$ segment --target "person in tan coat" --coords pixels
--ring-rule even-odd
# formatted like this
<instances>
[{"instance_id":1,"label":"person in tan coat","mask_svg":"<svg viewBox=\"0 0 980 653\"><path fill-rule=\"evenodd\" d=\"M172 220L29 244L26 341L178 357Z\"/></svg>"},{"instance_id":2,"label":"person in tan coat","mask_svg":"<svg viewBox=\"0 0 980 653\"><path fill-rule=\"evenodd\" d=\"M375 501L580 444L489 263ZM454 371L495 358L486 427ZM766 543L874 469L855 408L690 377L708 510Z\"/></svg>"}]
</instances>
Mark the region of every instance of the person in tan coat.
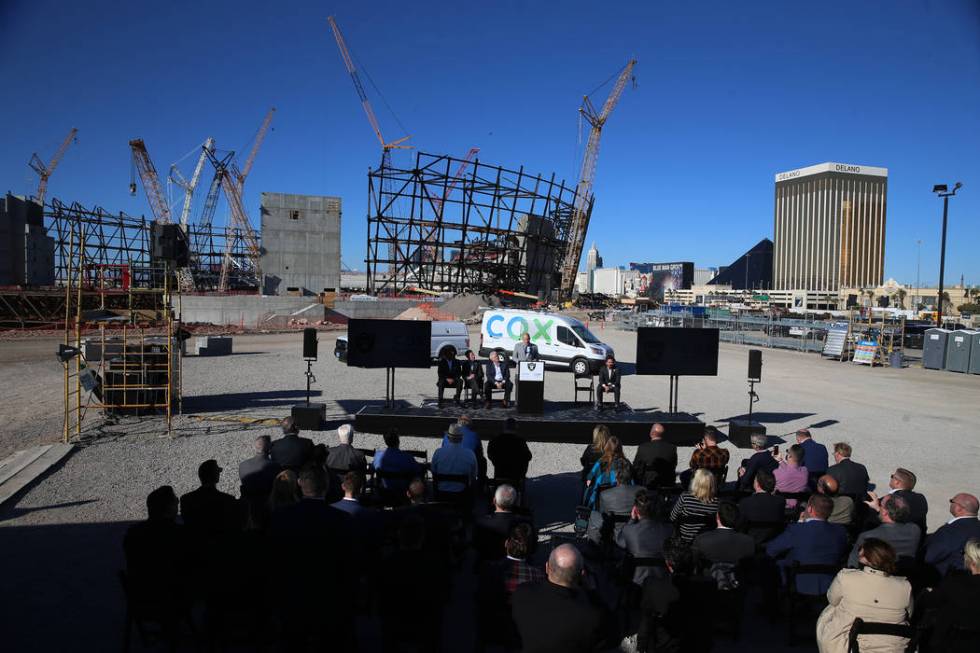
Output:
<instances>
[{"instance_id":1,"label":"person in tan coat","mask_svg":"<svg viewBox=\"0 0 980 653\"><path fill-rule=\"evenodd\" d=\"M912 592L910 583L903 578L893 576L897 559L895 551L888 542L871 537L863 542L859 554L859 560L864 569L845 569L838 573L827 593L829 604L820 615L816 628L816 637L820 653L847 653L848 639L854 619L859 617L868 622L907 624L912 611ZM903 653L908 642L905 638L881 635L861 635L858 641L862 653Z\"/></svg>"}]
</instances>

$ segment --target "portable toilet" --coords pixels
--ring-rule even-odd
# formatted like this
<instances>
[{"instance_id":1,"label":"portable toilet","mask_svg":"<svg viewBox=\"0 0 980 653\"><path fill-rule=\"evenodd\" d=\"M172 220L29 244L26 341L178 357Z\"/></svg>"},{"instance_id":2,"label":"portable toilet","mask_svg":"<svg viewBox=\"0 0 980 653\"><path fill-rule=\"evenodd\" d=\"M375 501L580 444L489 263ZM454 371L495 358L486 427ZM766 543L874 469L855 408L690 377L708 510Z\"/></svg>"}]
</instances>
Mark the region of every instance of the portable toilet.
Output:
<instances>
[{"instance_id":1,"label":"portable toilet","mask_svg":"<svg viewBox=\"0 0 980 653\"><path fill-rule=\"evenodd\" d=\"M924 369L943 369L946 361L946 355L948 339L950 332L948 329L934 327L926 330L924 339L922 360Z\"/></svg>"},{"instance_id":2,"label":"portable toilet","mask_svg":"<svg viewBox=\"0 0 980 653\"><path fill-rule=\"evenodd\" d=\"M975 331L971 338L972 341L971 350L969 372L972 374L980 374L980 331Z\"/></svg>"},{"instance_id":3,"label":"portable toilet","mask_svg":"<svg viewBox=\"0 0 980 653\"><path fill-rule=\"evenodd\" d=\"M970 330L956 330L949 334L947 338L948 342L946 350L946 370L955 372L967 373L970 367L971 347L973 336L978 332Z\"/></svg>"}]
</instances>

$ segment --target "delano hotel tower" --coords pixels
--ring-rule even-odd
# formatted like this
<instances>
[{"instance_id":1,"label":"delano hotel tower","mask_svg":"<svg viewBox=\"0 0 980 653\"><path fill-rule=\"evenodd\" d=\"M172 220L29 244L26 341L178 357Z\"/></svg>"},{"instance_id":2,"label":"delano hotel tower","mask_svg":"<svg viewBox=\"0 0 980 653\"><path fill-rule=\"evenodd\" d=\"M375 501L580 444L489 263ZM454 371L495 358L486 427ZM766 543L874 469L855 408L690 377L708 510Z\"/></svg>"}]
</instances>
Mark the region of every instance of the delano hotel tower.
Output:
<instances>
[{"instance_id":1,"label":"delano hotel tower","mask_svg":"<svg viewBox=\"0 0 980 653\"><path fill-rule=\"evenodd\" d=\"M883 282L884 247L886 216L887 169L883 168L829 162L776 174L775 179L774 269L774 288L837 292L841 288L877 287Z\"/></svg>"}]
</instances>

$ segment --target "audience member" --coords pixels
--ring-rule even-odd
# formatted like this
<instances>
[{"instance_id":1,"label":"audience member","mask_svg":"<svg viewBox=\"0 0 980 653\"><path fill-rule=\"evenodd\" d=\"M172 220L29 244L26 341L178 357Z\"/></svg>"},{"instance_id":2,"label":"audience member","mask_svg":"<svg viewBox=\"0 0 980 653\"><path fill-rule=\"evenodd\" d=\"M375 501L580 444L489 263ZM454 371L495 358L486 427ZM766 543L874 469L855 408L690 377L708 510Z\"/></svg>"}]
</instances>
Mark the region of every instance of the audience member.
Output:
<instances>
[{"instance_id":1,"label":"audience member","mask_svg":"<svg viewBox=\"0 0 980 653\"><path fill-rule=\"evenodd\" d=\"M366 470L366 460L364 454L353 446L354 430L350 424L342 424L337 430L338 444L329 449L327 460L327 469L334 473L353 471L359 472L363 474ZM339 478L330 478L339 482Z\"/></svg>"},{"instance_id":2,"label":"audience member","mask_svg":"<svg viewBox=\"0 0 980 653\"><path fill-rule=\"evenodd\" d=\"M921 606L934 615L929 651L946 652L975 651L976 639L974 635L972 644L960 636L955 630L976 632L976 607L980 602L980 538L971 538L964 546L964 565L966 574L951 574L945 577L937 590L923 593Z\"/></svg>"},{"instance_id":3,"label":"audience member","mask_svg":"<svg viewBox=\"0 0 980 653\"><path fill-rule=\"evenodd\" d=\"M495 437L488 443L487 454L494 467L494 477L498 479L521 480L526 478L529 465L532 458L532 454L526 441L517 434L517 422L512 418L507 418L501 433Z\"/></svg>"},{"instance_id":4,"label":"audience member","mask_svg":"<svg viewBox=\"0 0 980 653\"><path fill-rule=\"evenodd\" d=\"M518 496L516 489L512 486L504 484L498 486L494 494L494 511L477 519L475 523L474 536L474 544L479 560L497 560L504 555L504 544L515 525L519 523L531 524L529 517L514 513Z\"/></svg>"},{"instance_id":5,"label":"audience member","mask_svg":"<svg viewBox=\"0 0 980 653\"><path fill-rule=\"evenodd\" d=\"M546 565L546 580L522 584L515 591L512 597L512 613L522 641L522 650L526 653L559 653L592 652L598 648L600 640L600 612L590 601L581 587L584 562L581 555L575 547L564 543L553 550Z\"/></svg>"},{"instance_id":6,"label":"audience member","mask_svg":"<svg viewBox=\"0 0 980 653\"><path fill-rule=\"evenodd\" d=\"M970 538L980 538L980 520L978 520L978 509L980 505L976 496L965 493L959 493L949 500L952 518L927 539L924 554L924 561L935 569L940 576L945 576L950 569L964 571L964 547Z\"/></svg>"},{"instance_id":7,"label":"audience member","mask_svg":"<svg viewBox=\"0 0 980 653\"><path fill-rule=\"evenodd\" d=\"M343 493L343 498L331 505L335 508L350 515L352 520L352 537L356 547L355 551L363 563L374 555L380 547L381 539L381 527L380 516L376 509L364 506L359 500L364 484L364 478L359 472L347 472L342 479L341 486Z\"/></svg>"},{"instance_id":8,"label":"audience member","mask_svg":"<svg viewBox=\"0 0 980 653\"><path fill-rule=\"evenodd\" d=\"M693 541L692 547L696 560L702 560L712 564L717 563L728 563L735 564L752 557L755 553L755 541L752 537L734 530L739 518L739 510L735 504L728 502L722 502L718 507L716 515L716 528L699 534Z\"/></svg>"},{"instance_id":9,"label":"audience member","mask_svg":"<svg viewBox=\"0 0 980 653\"><path fill-rule=\"evenodd\" d=\"M923 535L927 532L927 522L928 504L926 498L923 494L914 491L917 480L916 475L908 469L898 467L890 476L889 482L890 494L903 497L908 504L910 513L909 521L917 525Z\"/></svg>"},{"instance_id":10,"label":"audience member","mask_svg":"<svg viewBox=\"0 0 980 653\"><path fill-rule=\"evenodd\" d=\"M190 547L183 527L177 523L178 499L172 487L167 485L154 489L146 498L148 519L133 525L127 530L123 540L127 579L133 600L142 603L148 601L159 604L160 608L166 610L178 610L185 593L185 585L189 568Z\"/></svg>"},{"instance_id":11,"label":"audience member","mask_svg":"<svg viewBox=\"0 0 980 653\"><path fill-rule=\"evenodd\" d=\"M462 435L462 446L472 451L477 459L480 479L486 479L486 474L487 462L485 457L482 443L480 438L476 431L472 429L472 421L469 415L464 414L459 417L456 422ZM448 436L444 434L442 445L448 442Z\"/></svg>"},{"instance_id":12,"label":"audience member","mask_svg":"<svg viewBox=\"0 0 980 653\"><path fill-rule=\"evenodd\" d=\"M273 513L282 508L297 503L301 497L298 482L298 476L295 471L288 469L279 473L275 478L272 490L269 497L269 510Z\"/></svg>"},{"instance_id":13,"label":"audience member","mask_svg":"<svg viewBox=\"0 0 980 653\"><path fill-rule=\"evenodd\" d=\"M713 526L714 517L717 512L719 503L716 493L716 476L707 469L700 468L695 471L691 480L689 490L684 492L676 502L670 514L670 520L678 526L677 530L681 539L688 543L692 542L697 535Z\"/></svg>"},{"instance_id":14,"label":"audience member","mask_svg":"<svg viewBox=\"0 0 980 653\"><path fill-rule=\"evenodd\" d=\"M298 471L312 459L314 445L311 439L302 437L294 419L290 416L283 419L281 425L283 437L271 443L270 459L283 468Z\"/></svg>"},{"instance_id":15,"label":"audience member","mask_svg":"<svg viewBox=\"0 0 980 653\"><path fill-rule=\"evenodd\" d=\"M580 458L580 462L582 466L581 475L584 484L595 464L603 455L607 442L611 436L609 428L604 424L599 424L594 427L592 443L587 445Z\"/></svg>"},{"instance_id":16,"label":"audience member","mask_svg":"<svg viewBox=\"0 0 980 653\"><path fill-rule=\"evenodd\" d=\"M869 539L879 539L888 543L898 557L912 559L916 556L921 538L921 532L918 526L909 522L909 506L903 497L892 494L879 499L871 492L872 500L866 503L878 513L881 521L880 526L859 534L848 560L848 566L854 568L858 566L859 554L863 542Z\"/></svg>"},{"instance_id":17,"label":"audience member","mask_svg":"<svg viewBox=\"0 0 980 653\"><path fill-rule=\"evenodd\" d=\"M863 501L868 488L869 477L866 467L859 463L851 461L852 449L848 443L839 442L834 445L834 458L837 463L827 468L827 474L833 477L838 483L840 495L849 495Z\"/></svg>"},{"instance_id":18,"label":"audience member","mask_svg":"<svg viewBox=\"0 0 980 653\"><path fill-rule=\"evenodd\" d=\"M769 542L765 547L767 555L775 559L784 570L796 562L802 565L838 565L843 559L847 550L847 537L844 527L826 522L834 506L831 499L822 495L815 494L810 497L807 506L798 523L790 524L784 532ZM826 592L832 580L831 575L819 574L803 574L797 578L796 589L804 594L815 595Z\"/></svg>"},{"instance_id":19,"label":"audience member","mask_svg":"<svg viewBox=\"0 0 980 653\"><path fill-rule=\"evenodd\" d=\"M611 516L625 517L631 514L637 493L643 486L632 485L632 470L626 458L613 458L610 477L614 485L598 492L594 505L594 509L590 514L587 536L590 540L597 544L607 536L614 540L624 525L626 521L611 522Z\"/></svg>"},{"instance_id":20,"label":"audience member","mask_svg":"<svg viewBox=\"0 0 980 653\"><path fill-rule=\"evenodd\" d=\"M843 525L841 526L848 527L852 524L854 515L854 500L849 496L840 495L838 490L839 486L837 480L828 474L824 474L817 479L816 486L816 490L818 493L828 497L833 501L833 506L832 513L828 519L828 523Z\"/></svg>"},{"instance_id":21,"label":"audience member","mask_svg":"<svg viewBox=\"0 0 980 653\"><path fill-rule=\"evenodd\" d=\"M826 446L813 440L809 429L802 428L796 431L796 442L804 449L804 454L802 463L807 469L810 475L812 486L816 479L825 474L828 468L829 462L829 455Z\"/></svg>"},{"instance_id":22,"label":"audience member","mask_svg":"<svg viewBox=\"0 0 980 653\"><path fill-rule=\"evenodd\" d=\"M583 503L595 509L597 497L600 492L599 488L616 484L616 467L612 466L615 460L622 460L628 465L623 452L622 446L618 438L611 436L606 442L602 457L595 462L586 479L586 489ZM618 469L622 469L621 465Z\"/></svg>"},{"instance_id":23,"label":"audience member","mask_svg":"<svg viewBox=\"0 0 980 653\"><path fill-rule=\"evenodd\" d=\"M897 558L894 549L885 541L873 537L864 540L857 554L864 570L848 569L840 570L827 591L828 605L821 614L817 622L816 634L819 650L823 653L847 653L849 649L849 636L854 620L858 617L870 622L894 624L908 624L912 609L912 587L905 578L894 576ZM858 645L861 651L904 651L909 640L887 635L859 635Z\"/></svg>"},{"instance_id":24,"label":"audience member","mask_svg":"<svg viewBox=\"0 0 980 653\"><path fill-rule=\"evenodd\" d=\"M774 495L775 485L775 480L771 472L760 468L756 473L753 483L753 494L740 500L738 504L741 529L754 539L757 544L763 544L777 535L783 530L782 523L784 519L786 503L784 498Z\"/></svg>"},{"instance_id":25,"label":"audience member","mask_svg":"<svg viewBox=\"0 0 980 653\"><path fill-rule=\"evenodd\" d=\"M520 646L520 637L512 616L511 598L518 586L531 582L545 581L545 573L527 561L535 537L531 525L526 523L516 523L506 538L499 558L483 566L479 575L477 593L478 636L482 644L496 644L507 650L518 650Z\"/></svg>"},{"instance_id":26,"label":"audience member","mask_svg":"<svg viewBox=\"0 0 980 653\"><path fill-rule=\"evenodd\" d=\"M434 475L464 475L470 477L470 487L475 483L478 473L478 463L475 455L472 450L463 446L463 432L458 423L453 423L448 430L442 446L434 452L431 462L431 470ZM449 493L456 495L466 492L468 488L464 483L456 481L435 481L436 492Z\"/></svg>"},{"instance_id":27,"label":"audience member","mask_svg":"<svg viewBox=\"0 0 980 653\"><path fill-rule=\"evenodd\" d=\"M633 468L636 482L652 489L674 486L676 481L676 471L678 458L676 445L663 439L665 430L662 424L656 423L650 428L649 441L641 443L638 447L633 462Z\"/></svg>"},{"instance_id":28,"label":"audience member","mask_svg":"<svg viewBox=\"0 0 980 653\"><path fill-rule=\"evenodd\" d=\"M779 462L766 446L769 438L763 433L753 433L750 437L750 444L755 453L748 459L743 461L738 471L738 489L745 490L752 488L756 473L760 470L772 472L778 467Z\"/></svg>"},{"instance_id":29,"label":"audience member","mask_svg":"<svg viewBox=\"0 0 980 653\"><path fill-rule=\"evenodd\" d=\"M396 429L389 429L383 436L386 448L377 450L373 456L372 465L376 472L405 475L405 478L381 478L379 487L395 496L403 495L408 488L412 479L407 476L420 476L424 470L422 466L412 455L400 450L400 438Z\"/></svg>"},{"instance_id":30,"label":"audience member","mask_svg":"<svg viewBox=\"0 0 980 653\"><path fill-rule=\"evenodd\" d=\"M616 544L634 559L664 557L664 543L672 536L673 529L661 520L662 515L654 515L656 504L653 497L643 488L636 493L629 520L616 535ZM635 567L632 583L642 586L645 579L651 572L650 566L640 566Z\"/></svg>"},{"instance_id":31,"label":"audience member","mask_svg":"<svg viewBox=\"0 0 980 653\"><path fill-rule=\"evenodd\" d=\"M784 456L784 460L780 461L773 474L776 482L776 491L784 493L803 493L807 491L809 478L808 469L802 465L804 450L800 445L792 445ZM797 499L789 498L786 503L788 510L796 507Z\"/></svg>"},{"instance_id":32,"label":"audience member","mask_svg":"<svg viewBox=\"0 0 980 653\"><path fill-rule=\"evenodd\" d=\"M201 463L198 469L198 476L201 484L199 488L183 495L180 501L181 516L184 523L192 533L207 536L217 536L241 530L241 514L237 501L232 495L219 491L217 487L222 469L215 460L211 459Z\"/></svg>"},{"instance_id":33,"label":"audience member","mask_svg":"<svg viewBox=\"0 0 980 653\"><path fill-rule=\"evenodd\" d=\"M700 469L706 469L711 471L716 475L719 485L725 481L725 472L729 463L730 455L729 451L718 446L719 436L718 430L712 426L707 426L702 441L697 444L689 462L689 469L682 473L680 480L681 484L686 486L695 470Z\"/></svg>"},{"instance_id":34,"label":"audience member","mask_svg":"<svg viewBox=\"0 0 980 653\"><path fill-rule=\"evenodd\" d=\"M705 611L715 604L715 583L711 580L694 574L693 554L689 545L676 538L671 538L664 543L664 558L668 574L651 574L644 580L641 604L641 616L637 636L637 651L698 653L711 650L711 629L705 625Z\"/></svg>"},{"instance_id":35,"label":"audience member","mask_svg":"<svg viewBox=\"0 0 980 653\"><path fill-rule=\"evenodd\" d=\"M242 461L239 465L239 474L242 497L250 501L264 501L270 494L275 477L283 469L280 465L270 459L271 439L268 435L263 435L256 438L254 442L255 455Z\"/></svg>"}]
</instances>

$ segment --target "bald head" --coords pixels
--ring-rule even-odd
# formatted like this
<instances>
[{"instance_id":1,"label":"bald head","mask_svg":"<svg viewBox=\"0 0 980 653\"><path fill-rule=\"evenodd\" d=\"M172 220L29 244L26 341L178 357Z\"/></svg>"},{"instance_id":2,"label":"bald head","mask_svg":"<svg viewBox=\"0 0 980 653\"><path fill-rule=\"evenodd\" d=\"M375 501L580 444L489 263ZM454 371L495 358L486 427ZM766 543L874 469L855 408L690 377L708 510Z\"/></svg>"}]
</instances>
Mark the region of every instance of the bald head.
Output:
<instances>
[{"instance_id":1,"label":"bald head","mask_svg":"<svg viewBox=\"0 0 980 653\"><path fill-rule=\"evenodd\" d=\"M836 496L839 490L839 485L837 480L833 476L827 475L822 475L817 482L817 491L821 494L828 496Z\"/></svg>"},{"instance_id":2,"label":"bald head","mask_svg":"<svg viewBox=\"0 0 980 653\"><path fill-rule=\"evenodd\" d=\"M950 513L955 517L977 516L980 505L976 496L966 493L959 493L952 498L950 504Z\"/></svg>"},{"instance_id":3,"label":"bald head","mask_svg":"<svg viewBox=\"0 0 980 653\"><path fill-rule=\"evenodd\" d=\"M651 440L658 440L662 439L665 430L663 425L659 423L652 424L650 431L649 436Z\"/></svg>"},{"instance_id":4,"label":"bald head","mask_svg":"<svg viewBox=\"0 0 980 653\"><path fill-rule=\"evenodd\" d=\"M583 566L582 557L577 548L570 544L563 544L553 549L546 565L546 571L549 581L555 584L567 587L576 587L580 582Z\"/></svg>"}]
</instances>

